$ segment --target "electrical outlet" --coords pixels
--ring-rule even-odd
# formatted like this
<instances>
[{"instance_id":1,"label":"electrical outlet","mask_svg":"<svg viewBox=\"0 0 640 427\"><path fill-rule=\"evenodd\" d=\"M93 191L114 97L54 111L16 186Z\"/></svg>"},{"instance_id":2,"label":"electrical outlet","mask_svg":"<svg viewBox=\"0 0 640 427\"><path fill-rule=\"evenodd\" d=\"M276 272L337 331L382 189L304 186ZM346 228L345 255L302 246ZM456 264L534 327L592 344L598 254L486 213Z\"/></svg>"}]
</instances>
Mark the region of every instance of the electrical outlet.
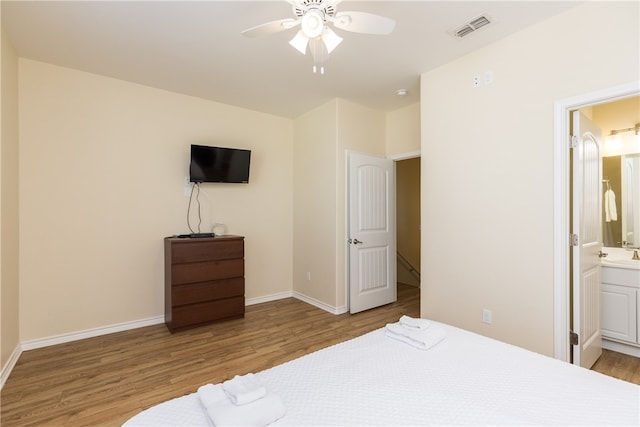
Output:
<instances>
[{"instance_id":1,"label":"electrical outlet","mask_svg":"<svg viewBox=\"0 0 640 427\"><path fill-rule=\"evenodd\" d=\"M482 322L487 324L491 324L492 322L492 314L491 310L485 309L483 309L482 312Z\"/></svg>"},{"instance_id":2,"label":"electrical outlet","mask_svg":"<svg viewBox=\"0 0 640 427\"><path fill-rule=\"evenodd\" d=\"M473 76L472 81L472 85L475 89L476 88L480 87L480 76L476 75L477 76Z\"/></svg>"}]
</instances>

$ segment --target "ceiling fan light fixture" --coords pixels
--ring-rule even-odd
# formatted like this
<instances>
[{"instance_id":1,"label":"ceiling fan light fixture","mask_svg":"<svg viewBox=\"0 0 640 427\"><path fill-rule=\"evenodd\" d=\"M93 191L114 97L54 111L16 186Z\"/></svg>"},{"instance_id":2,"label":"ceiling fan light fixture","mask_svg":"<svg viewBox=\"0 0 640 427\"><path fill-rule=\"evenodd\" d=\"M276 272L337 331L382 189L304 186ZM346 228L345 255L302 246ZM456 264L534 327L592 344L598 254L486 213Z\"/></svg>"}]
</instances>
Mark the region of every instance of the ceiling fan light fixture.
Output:
<instances>
[{"instance_id":1,"label":"ceiling fan light fixture","mask_svg":"<svg viewBox=\"0 0 640 427\"><path fill-rule=\"evenodd\" d=\"M302 30L307 37L311 39L319 37L323 32L325 26L324 23L324 14L320 10L315 8L311 8L302 16L301 21L301 26Z\"/></svg>"},{"instance_id":2,"label":"ceiling fan light fixture","mask_svg":"<svg viewBox=\"0 0 640 427\"><path fill-rule=\"evenodd\" d=\"M240 32L247 37L253 37L288 30L300 24L300 30L288 43L305 56L308 50L313 59L313 69L314 73L324 74L324 62L339 44L344 40L333 31L333 27L347 31L357 33L386 35L390 33L395 25L395 21L385 17L359 11L354 11L338 13L335 7L343 0L285 0L292 5L294 18L288 18L267 22Z\"/></svg>"},{"instance_id":3,"label":"ceiling fan light fixture","mask_svg":"<svg viewBox=\"0 0 640 427\"><path fill-rule=\"evenodd\" d=\"M334 31L327 27L322 35L322 39L327 49L327 53L331 53L343 40L342 38L337 35Z\"/></svg>"},{"instance_id":4,"label":"ceiling fan light fixture","mask_svg":"<svg viewBox=\"0 0 640 427\"><path fill-rule=\"evenodd\" d=\"M301 53L305 56L307 48L309 40L309 39L304 33L301 29L292 40L291 38L289 44L299 51Z\"/></svg>"}]
</instances>

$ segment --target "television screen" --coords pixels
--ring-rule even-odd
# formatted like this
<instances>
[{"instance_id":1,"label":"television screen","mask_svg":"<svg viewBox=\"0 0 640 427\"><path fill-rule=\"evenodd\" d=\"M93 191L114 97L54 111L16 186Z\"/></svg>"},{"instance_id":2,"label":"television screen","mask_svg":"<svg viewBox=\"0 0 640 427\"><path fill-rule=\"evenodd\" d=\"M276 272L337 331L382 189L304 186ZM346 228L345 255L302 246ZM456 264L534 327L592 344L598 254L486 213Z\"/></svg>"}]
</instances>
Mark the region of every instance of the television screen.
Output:
<instances>
[{"instance_id":1,"label":"television screen","mask_svg":"<svg viewBox=\"0 0 640 427\"><path fill-rule=\"evenodd\" d=\"M196 182L249 183L249 171L251 152L250 150L196 145L191 145L190 172L190 182Z\"/></svg>"}]
</instances>

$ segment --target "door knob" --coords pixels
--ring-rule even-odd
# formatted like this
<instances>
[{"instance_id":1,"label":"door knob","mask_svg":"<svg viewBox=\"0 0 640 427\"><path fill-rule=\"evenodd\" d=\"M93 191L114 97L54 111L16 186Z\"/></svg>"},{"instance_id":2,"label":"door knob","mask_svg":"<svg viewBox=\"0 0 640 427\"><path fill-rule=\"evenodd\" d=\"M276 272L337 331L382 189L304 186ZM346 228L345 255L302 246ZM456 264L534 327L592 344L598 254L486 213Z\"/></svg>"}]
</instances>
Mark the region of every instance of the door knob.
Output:
<instances>
[{"instance_id":1,"label":"door knob","mask_svg":"<svg viewBox=\"0 0 640 427\"><path fill-rule=\"evenodd\" d=\"M349 239L349 243L358 244L362 244L363 242L358 240L357 238L355 239Z\"/></svg>"}]
</instances>

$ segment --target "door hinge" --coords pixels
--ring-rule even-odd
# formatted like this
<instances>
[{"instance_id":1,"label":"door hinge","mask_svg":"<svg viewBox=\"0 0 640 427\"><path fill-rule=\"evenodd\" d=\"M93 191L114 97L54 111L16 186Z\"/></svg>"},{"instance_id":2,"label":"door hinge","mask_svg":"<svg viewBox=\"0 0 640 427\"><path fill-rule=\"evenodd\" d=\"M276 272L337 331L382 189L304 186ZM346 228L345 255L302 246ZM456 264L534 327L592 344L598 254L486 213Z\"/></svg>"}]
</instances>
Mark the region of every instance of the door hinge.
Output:
<instances>
[{"instance_id":1,"label":"door hinge","mask_svg":"<svg viewBox=\"0 0 640 427\"><path fill-rule=\"evenodd\" d=\"M570 331L569 336L571 345L578 345L579 343L579 338L578 334L572 331Z\"/></svg>"},{"instance_id":2,"label":"door hinge","mask_svg":"<svg viewBox=\"0 0 640 427\"><path fill-rule=\"evenodd\" d=\"M575 135L571 135L569 141L569 147L572 149L578 147L579 141L579 137Z\"/></svg>"},{"instance_id":3,"label":"door hinge","mask_svg":"<svg viewBox=\"0 0 640 427\"><path fill-rule=\"evenodd\" d=\"M574 233L570 234L570 246L575 247L575 246L579 246L579 238L578 234L572 234Z\"/></svg>"}]
</instances>

